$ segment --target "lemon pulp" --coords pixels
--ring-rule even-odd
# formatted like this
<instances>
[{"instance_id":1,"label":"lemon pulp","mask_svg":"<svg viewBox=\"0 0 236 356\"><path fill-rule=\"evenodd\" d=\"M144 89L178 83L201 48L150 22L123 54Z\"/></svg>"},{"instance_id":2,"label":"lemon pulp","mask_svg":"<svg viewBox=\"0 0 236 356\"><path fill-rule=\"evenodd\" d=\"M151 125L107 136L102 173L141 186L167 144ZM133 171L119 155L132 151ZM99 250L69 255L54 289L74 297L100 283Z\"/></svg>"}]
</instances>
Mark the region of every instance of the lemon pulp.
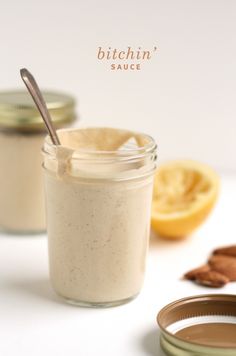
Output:
<instances>
[{"instance_id":1,"label":"lemon pulp","mask_svg":"<svg viewBox=\"0 0 236 356\"><path fill-rule=\"evenodd\" d=\"M162 165L156 174L154 184L154 189L152 211L152 227L159 235L170 238L180 238L189 234L199 226L207 217L215 203L218 194L219 186L219 179L217 174L208 166L195 161L185 160L173 161Z\"/></svg>"}]
</instances>

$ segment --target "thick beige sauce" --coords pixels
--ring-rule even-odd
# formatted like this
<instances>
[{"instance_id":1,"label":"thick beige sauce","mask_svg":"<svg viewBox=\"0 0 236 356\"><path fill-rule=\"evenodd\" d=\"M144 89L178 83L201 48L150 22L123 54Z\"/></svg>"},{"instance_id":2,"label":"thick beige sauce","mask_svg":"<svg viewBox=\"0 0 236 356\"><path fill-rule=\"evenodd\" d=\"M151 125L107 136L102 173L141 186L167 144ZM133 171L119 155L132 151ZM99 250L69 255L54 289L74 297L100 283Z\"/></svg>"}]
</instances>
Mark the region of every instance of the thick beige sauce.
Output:
<instances>
[{"instance_id":1,"label":"thick beige sauce","mask_svg":"<svg viewBox=\"0 0 236 356\"><path fill-rule=\"evenodd\" d=\"M115 182L99 179L90 172L87 178L79 176L79 171L74 170L70 163L62 175L58 174L58 164L57 169L46 160L45 181L47 204L50 268L51 281L57 293L71 300L92 303L102 303L122 300L134 296L139 292L143 282L149 233L151 200L152 196L152 176L136 180ZM78 173L78 176L70 176L70 170ZM68 134L66 134L67 147L69 147ZM63 135L59 134L62 141Z\"/></svg>"},{"instance_id":2,"label":"thick beige sauce","mask_svg":"<svg viewBox=\"0 0 236 356\"><path fill-rule=\"evenodd\" d=\"M45 230L45 207L43 190L42 163L41 149L44 141L44 134L28 134L9 132L0 132L0 165L1 169L0 180L0 229L15 232L36 232Z\"/></svg>"}]
</instances>

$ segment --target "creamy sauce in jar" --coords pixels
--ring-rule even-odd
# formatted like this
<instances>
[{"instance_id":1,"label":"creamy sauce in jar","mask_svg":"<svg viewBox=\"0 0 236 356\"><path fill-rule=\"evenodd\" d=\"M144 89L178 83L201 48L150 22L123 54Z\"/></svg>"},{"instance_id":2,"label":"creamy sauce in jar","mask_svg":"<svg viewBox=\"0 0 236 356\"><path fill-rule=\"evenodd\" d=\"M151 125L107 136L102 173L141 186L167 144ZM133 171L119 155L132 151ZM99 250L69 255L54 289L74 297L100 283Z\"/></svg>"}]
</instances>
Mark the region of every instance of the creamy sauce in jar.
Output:
<instances>
[{"instance_id":1,"label":"creamy sauce in jar","mask_svg":"<svg viewBox=\"0 0 236 356\"><path fill-rule=\"evenodd\" d=\"M42 174L42 159L40 152L45 137L45 133L37 134L33 134L10 132L0 132L0 164L1 168L0 181L0 225L1 229L12 232L36 232L45 230L45 209Z\"/></svg>"},{"instance_id":2,"label":"creamy sauce in jar","mask_svg":"<svg viewBox=\"0 0 236 356\"><path fill-rule=\"evenodd\" d=\"M153 178L153 174L155 167L155 145L150 137L143 135L136 135L128 131L111 129L58 130L62 146L56 151L56 156L45 154L45 180L49 246L50 271L51 281L56 292L68 300L82 304L118 304L133 297L139 293L143 282L149 234ZM129 158L124 161L124 147L127 143L134 148ZM145 146L152 145L149 155L145 151ZM78 152L83 152L83 159L78 157ZM123 151L123 160L119 158ZM144 147L141 158L140 151Z\"/></svg>"},{"instance_id":3,"label":"creamy sauce in jar","mask_svg":"<svg viewBox=\"0 0 236 356\"><path fill-rule=\"evenodd\" d=\"M31 97L27 91L23 90L0 91L0 164L1 168L0 181L0 230L18 234L25 234L42 232L46 230L45 215L45 205L43 188L42 159L41 150L46 134L45 125ZM56 127L67 126L76 119L74 109L75 103L72 97L62 93L47 92L43 92L43 94L53 121Z\"/></svg>"}]
</instances>

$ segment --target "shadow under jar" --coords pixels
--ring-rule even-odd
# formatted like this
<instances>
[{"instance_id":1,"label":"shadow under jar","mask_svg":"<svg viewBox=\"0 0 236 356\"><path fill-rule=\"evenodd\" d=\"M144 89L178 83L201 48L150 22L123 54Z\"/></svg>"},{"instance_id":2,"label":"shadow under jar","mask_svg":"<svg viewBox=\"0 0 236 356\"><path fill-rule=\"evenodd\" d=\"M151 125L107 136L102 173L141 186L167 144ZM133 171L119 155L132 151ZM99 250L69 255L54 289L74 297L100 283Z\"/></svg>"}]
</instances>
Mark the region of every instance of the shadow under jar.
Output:
<instances>
[{"instance_id":1,"label":"shadow under jar","mask_svg":"<svg viewBox=\"0 0 236 356\"><path fill-rule=\"evenodd\" d=\"M44 170L49 250L50 278L55 291L68 302L84 306L106 307L122 304L134 298L139 292L142 286L144 277L146 256L149 238L151 203L152 199L153 177L156 166L156 145L153 139L149 136L124 130L108 128L89 128L85 129L57 130L62 146L54 146L48 136L45 142L44 149Z\"/></svg>"},{"instance_id":2,"label":"shadow under jar","mask_svg":"<svg viewBox=\"0 0 236 356\"><path fill-rule=\"evenodd\" d=\"M1 169L0 180L0 230L7 232L18 234L28 234L41 232L46 230L45 215L45 208L42 171L42 160L41 149L43 145L46 134L45 126L28 92L23 90L8 91L0 92L0 165ZM62 93L48 92L43 92L45 99L53 120L56 127L67 126L75 119L75 113L74 111L75 103L73 98Z\"/></svg>"}]
</instances>

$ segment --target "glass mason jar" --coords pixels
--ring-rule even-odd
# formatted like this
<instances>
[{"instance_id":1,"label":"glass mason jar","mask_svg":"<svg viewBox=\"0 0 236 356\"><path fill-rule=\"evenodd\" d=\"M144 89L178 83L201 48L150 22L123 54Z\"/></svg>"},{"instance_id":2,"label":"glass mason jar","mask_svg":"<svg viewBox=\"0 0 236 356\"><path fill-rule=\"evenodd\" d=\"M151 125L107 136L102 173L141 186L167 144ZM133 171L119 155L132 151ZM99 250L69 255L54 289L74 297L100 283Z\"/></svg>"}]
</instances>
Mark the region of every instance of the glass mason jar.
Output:
<instances>
[{"instance_id":1,"label":"glass mason jar","mask_svg":"<svg viewBox=\"0 0 236 356\"><path fill-rule=\"evenodd\" d=\"M43 145L45 134L44 124L28 92L20 90L16 91L12 91L0 92L0 165L1 169L0 180L0 230L15 233L34 233L46 230L45 215L45 207L43 187L41 149ZM44 96L56 127L67 125L76 119L74 109L75 103L73 98L67 95L60 93L45 92Z\"/></svg>"},{"instance_id":2,"label":"glass mason jar","mask_svg":"<svg viewBox=\"0 0 236 356\"><path fill-rule=\"evenodd\" d=\"M145 262L149 239L150 217L153 183L153 177L156 166L156 144L150 136L139 134L124 130L104 128L90 128L86 129L57 130L61 146L54 146L49 138L46 139L43 151L44 155L44 170L49 250L50 279L55 292L70 303L86 306L109 306L118 305L128 301L135 297L140 291L143 281L145 269Z\"/></svg>"}]
</instances>

